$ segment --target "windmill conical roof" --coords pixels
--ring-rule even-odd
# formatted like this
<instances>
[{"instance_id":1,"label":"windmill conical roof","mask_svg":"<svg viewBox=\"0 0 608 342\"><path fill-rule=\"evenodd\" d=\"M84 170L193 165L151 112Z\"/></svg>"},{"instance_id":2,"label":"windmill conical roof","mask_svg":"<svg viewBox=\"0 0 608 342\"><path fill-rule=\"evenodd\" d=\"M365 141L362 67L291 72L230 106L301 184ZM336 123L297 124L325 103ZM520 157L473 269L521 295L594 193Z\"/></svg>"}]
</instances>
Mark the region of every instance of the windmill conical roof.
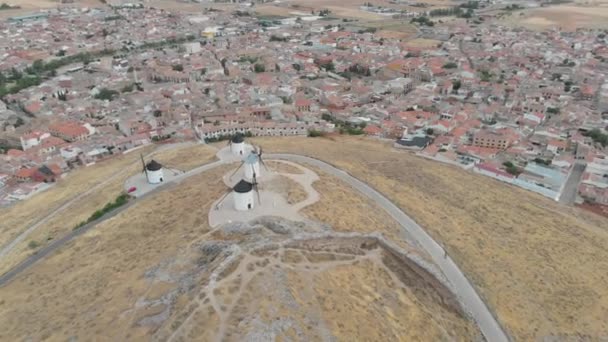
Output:
<instances>
[{"instance_id":1,"label":"windmill conical roof","mask_svg":"<svg viewBox=\"0 0 608 342\"><path fill-rule=\"evenodd\" d=\"M240 143L244 142L244 139L242 135L241 134L237 134L231 138L232 143Z\"/></svg>"},{"instance_id":2,"label":"windmill conical roof","mask_svg":"<svg viewBox=\"0 0 608 342\"><path fill-rule=\"evenodd\" d=\"M146 169L149 171L156 171L161 169L162 167L162 165L154 160L152 160L146 164Z\"/></svg>"},{"instance_id":3,"label":"windmill conical roof","mask_svg":"<svg viewBox=\"0 0 608 342\"><path fill-rule=\"evenodd\" d=\"M238 193L245 193L250 192L253 188L253 184L249 182L244 180L240 180L233 188L234 191Z\"/></svg>"}]
</instances>

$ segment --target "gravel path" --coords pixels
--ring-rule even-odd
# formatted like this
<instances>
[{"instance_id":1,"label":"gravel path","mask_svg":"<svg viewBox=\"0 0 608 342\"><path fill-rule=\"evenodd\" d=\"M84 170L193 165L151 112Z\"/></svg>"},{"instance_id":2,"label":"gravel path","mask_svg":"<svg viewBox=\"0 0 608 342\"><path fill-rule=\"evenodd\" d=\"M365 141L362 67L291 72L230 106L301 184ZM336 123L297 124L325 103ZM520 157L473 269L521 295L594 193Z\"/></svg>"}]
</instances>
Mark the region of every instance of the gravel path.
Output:
<instances>
[{"instance_id":1,"label":"gravel path","mask_svg":"<svg viewBox=\"0 0 608 342\"><path fill-rule=\"evenodd\" d=\"M345 182L368 197L381 207L398 222L408 232L413 236L424 250L429 254L451 284L464 307L470 312L485 337L489 341L509 341L509 338L468 279L438 243L416 223L388 199L371 187L342 170L322 161L305 156L290 154L266 154L266 160L278 159L313 165ZM34 263L50 254L78 235L82 234L95 226L99 221L89 224L46 246L10 271L0 277L0 286L2 286ZM102 217L101 221L116 215L125 210L137 201L162 190L188 177L234 161L230 159L221 159L221 160L204 165L184 173L171 182L166 183L138 198L127 205L118 209L106 216Z\"/></svg>"}]
</instances>

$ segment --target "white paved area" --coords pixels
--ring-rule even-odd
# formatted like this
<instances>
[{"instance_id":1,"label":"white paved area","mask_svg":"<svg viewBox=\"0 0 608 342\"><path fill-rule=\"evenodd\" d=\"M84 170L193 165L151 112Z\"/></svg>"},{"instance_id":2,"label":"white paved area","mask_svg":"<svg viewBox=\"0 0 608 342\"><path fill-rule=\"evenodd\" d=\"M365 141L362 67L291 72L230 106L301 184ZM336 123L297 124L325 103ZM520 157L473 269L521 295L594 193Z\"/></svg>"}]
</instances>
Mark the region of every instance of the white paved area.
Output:
<instances>
[{"instance_id":1,"label":"white paved area","mask_svg":"<svg viewBox=\"0 0 608 342\"><path fill-rule=\"evenodd\" d=\"M307 195L306 199L294 204L289 204L283 195L271 191L259 190L259 202L256 194L254 208L247 211L238 211L234 209L233 198L232 192L224 198L219 198L211 207L208 217L210 226L215 227L225 223L229 223L237 221L246 222L258 217L269 216L277 216L296 221L304 221L307 219L298 212L303 208L318 201L320 197L317 191L313 188L312 184L319 179L318 175L314 172L304 167L297 164L285 161L278 161L289 164L301 170L302 174L279 173L266 169L262 166L260 171L261 175L257 179L260 188L265 186L263 185L270 183L280 175L288 177L303 187ZM244 177L244 172L242 167L238 172L231 177L234 172L234 169L226 173L223 178L228 190Z\"/></svg>"}]
</instances>

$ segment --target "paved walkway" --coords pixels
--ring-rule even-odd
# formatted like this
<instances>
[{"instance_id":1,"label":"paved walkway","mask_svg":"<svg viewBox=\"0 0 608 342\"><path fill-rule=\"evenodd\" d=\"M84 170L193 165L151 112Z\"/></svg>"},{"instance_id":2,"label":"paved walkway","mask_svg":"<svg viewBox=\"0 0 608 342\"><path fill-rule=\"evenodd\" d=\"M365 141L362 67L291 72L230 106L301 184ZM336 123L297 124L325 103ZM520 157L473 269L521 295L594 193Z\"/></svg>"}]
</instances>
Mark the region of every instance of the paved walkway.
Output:
<instances>
[{"instance_id":1,"label":"paved walkway","mask_svg":"<svg viewBox=\"0 0 608 342\"><path fill-rule=\"evenodd\" d=\"M260 171L261 175L258 179L259 185L263 189L265 184L270 183L278 176L284 176L291 179L301 186L307 194L307 198L295 204L289 204L284 196L273 191L262 190L258 191L260 196L259 203L256 195L254 209L249 211L238 211L234 209L233 203L232 192L224 198L220 198L214 203L210 209L208 217L210 226L213 228L225 223L229 223L235 221L247 222L255 218L267 216L279 216L294 221L304 221L307 219L299 213L301 209L318 201L320 197L317 191L313 188L312 184L319 179L318 175L314 172L300 165L286 161L279 162L288 164L302 171L302 174L279 173L263 168ZM244 177L244 172L242 167L234 176L230 177L235 170L231 170L225 174L223 180L227 187L227 190Z\"/></svg>"},{"instance_id":2,"label":"paved walkway","mask_svg":"<svg viewBox=\"0 0 608 342\"><path fill-rule=\"evenodd\" d=\"M399 223L420 245L431 257L450 283L461 303L477 323L482 333L487 340L501 342L510 340L491 312L464 274L436 241L417 224L389 200L373 188L352 176L346 172L320 160L304 156L291 154L267 154L266 159L279 159L312 165L342 180L368 197L381 207ZM92 222L43 248L12 270L0 277L0 286L2 286L28 267L61 247L75 237L94 227L98 222ZM164 189L188 177L234 161L231 157L201 166L178 176L171 182L167 182L128 204L103 217L100 221L116 215L129 207L138 200L146 197Z\"/></svg>"},{"instance_id":3,"label":"paved walkway","mask_svg":"<svg viewBox=\"0 0 608 342\"><path fill-rule=\"evenodd\" d=\"M560 195L559 202L563 204L572 205L574 204L576 199L577 191L579 185L584 171L586 166L585 164L579 162L575 162L573 168L568 177Z\"/></svg>"}]
</instances>

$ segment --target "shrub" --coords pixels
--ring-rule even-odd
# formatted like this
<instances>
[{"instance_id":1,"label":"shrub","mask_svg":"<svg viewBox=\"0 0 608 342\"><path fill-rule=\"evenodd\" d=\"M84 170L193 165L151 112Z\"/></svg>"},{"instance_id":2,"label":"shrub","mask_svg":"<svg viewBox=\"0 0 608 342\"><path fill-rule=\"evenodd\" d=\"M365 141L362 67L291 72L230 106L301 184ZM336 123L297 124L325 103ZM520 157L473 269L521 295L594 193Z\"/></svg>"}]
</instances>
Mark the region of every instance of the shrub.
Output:
<instances>
[{"instance_id":1,"label":"shrub","mask_svg":"<svg viewBox=\"0 0 608 342\"><path fill-rule=\"evenodd\" d=\"M308 132L308 137L321 137L325 135L325 133L324 132L312 129L311 128Z\"/></svg>"},{"instance_id":2,"label":"shrub","mask_svg":"<svg viewBox=\"0 0 608 342\"><path fill-rule=\"evenodd\" d=\"M256 73L260 73L265 72L265 66L262 64L255 64L254 66L254 70Z\"/></svg>"},{"instance_id":3,"label":"shrub","mask_svg":"<svg viewBox=\"0 0 608 342\"><path fill-rule=\"evenodd\" d=\"M95 99L112 101L119 93L118 91L107 89L109 88L102 88L94 97Z\"/></svg>"}]
</instances>

